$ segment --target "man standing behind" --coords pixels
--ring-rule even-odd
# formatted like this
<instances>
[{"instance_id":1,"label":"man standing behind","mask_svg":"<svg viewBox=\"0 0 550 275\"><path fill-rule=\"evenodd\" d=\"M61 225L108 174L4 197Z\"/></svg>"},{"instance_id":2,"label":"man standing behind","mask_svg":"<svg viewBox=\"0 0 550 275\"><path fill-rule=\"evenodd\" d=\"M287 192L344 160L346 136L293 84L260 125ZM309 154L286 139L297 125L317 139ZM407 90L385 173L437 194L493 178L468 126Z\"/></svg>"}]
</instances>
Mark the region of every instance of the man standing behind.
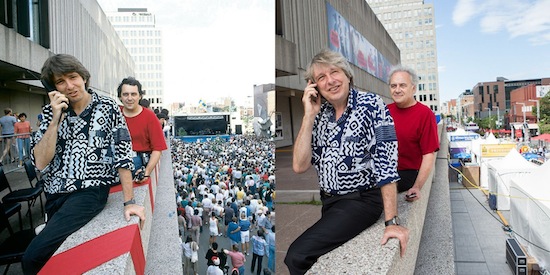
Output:
<instances>
[{"instance_id":1,"label":"man standing behind","mask_svg":"<svg viewBox=\"0 0 550 275\"><path fill-rule=\"evenodd\" d=\"M47 59L42 68L41 78L56 89L48 93L50 103L43 108L44 118L31 142L31 159L36 167L41 171L44 181L44 188L46 199L46 226L33 240L28 247L22 260L24 274L36 274L68 236L82 227L103 210L108 198L110 185L114 184L118 173L122 184L125 220L129 221L131 215L137 215L143 223L145 219L145 207L135 204L131 179L132 161L130 136L124 119L115 101L87 89L89 85L90 73L73 55L57 54Z\"/></svg>"},{"instance_id":2,"label":"man standing behind","mask_svg":"<svg viewBox=\"0 0 550 275\"><path fill-rule=\"evenodd\" d=\"M134 160L135 169L134 174L134 180L138 182L143 182L148 178L159 161L163 150L167 149L166 141L163 134L162 129L154 112L138 104L144 94L141 83L133 77L129 77L122 80L117 90L118 96L123 105L122 111L129 129L132 141L132 148L135 153ZM142 172L143 177L135 176Z\"/></svg>"},{"instance_id":3,"label":"man standing behind","mask_svg":"<svg viewBox=\"0 0 550 275\"><path fill-rule=\"evenodd\" d=\"M435 117L431 109L417 101L414 97L418 83L418 77L412 69L400 65L393 68L390 73L390 92L394 103L388 105L388 108L394 120L398 143L398 172L401 179L398 183L398 192L407 191L406 198L409 202L420 198L420 191L425 182L433 169L436 157L436 153L439 149L439 142L436 122Z\"/></svg>"}]
</instances>

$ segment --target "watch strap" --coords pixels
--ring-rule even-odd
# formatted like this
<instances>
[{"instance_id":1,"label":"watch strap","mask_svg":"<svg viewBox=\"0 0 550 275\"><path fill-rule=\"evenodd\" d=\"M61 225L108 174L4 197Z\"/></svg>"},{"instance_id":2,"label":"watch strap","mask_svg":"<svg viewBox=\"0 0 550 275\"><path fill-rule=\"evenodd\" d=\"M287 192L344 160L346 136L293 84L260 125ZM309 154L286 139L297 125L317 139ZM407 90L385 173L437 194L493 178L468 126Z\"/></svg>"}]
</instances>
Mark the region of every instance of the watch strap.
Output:
<instances>
[{"instance_id":1,"label":"watch strap","mask_svg":"<svg viewBox=\"0 0 550 275\"><path fill-rule=\"evenodd\" d=\"M124 207L125 206L129 205L134 204L136 203L134 198L131 198L131 199L123 203Z\"/></svg>"},{"instance_id":2,"label":"watch strap","mask_svg":"<svg viewBox=\"0 0 550 275\"><path fill-rule=\"evenodd\" d=\"M397 216L394 216L393 218L387 221L385 221L385 226L395 225L399 225L399 220Z\"/></svg>"}]
</instances>

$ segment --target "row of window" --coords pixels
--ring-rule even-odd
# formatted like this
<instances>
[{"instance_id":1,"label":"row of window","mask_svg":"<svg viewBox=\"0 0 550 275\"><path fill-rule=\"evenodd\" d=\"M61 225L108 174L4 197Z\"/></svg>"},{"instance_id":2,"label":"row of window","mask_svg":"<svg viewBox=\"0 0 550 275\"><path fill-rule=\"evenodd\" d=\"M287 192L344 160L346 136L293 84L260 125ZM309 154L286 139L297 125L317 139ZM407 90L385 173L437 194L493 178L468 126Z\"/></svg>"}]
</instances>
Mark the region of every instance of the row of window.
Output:
<instances>
[{"instance_id":1,"label":"row of window","mask_svg":"<svg viewBox=\"0 0 550 275\"><path fill-rule=\"evenodd\" d=\"M426 84L428 84L428 91L433 91L437 90L437 84L435 83L429 82L431 83L422 83L418 84L418 91L426 91Z\"/></svg>"},{"instance_id":2,"label":"row of window","mask_svg":"<svg viewBox=\"0 0 550 275\"><path fill-rule=\"evenodd\" d=\"M152 104L162 104L162 98L154 97L146 97L147 100Z\"/></svg>"},{"instance_id":3,"label":"row of window","mask_svg":"<svg viewBox=\"0 0 550 275\"><path fill-rule=\"evenodd\" d=\"M142 38L151 37L160 37L161 35L161 31L159 30L120 30L118 31L117 31L121 37L134 37L138 36Z\"/></svg>"},{"instance_id":4,"label":"row of window","mask_svg":"<svg viewBox=\"0 0 550 275\"><path fill-rule=\"evenodd\" d=\"M432 30L415 30L417 31L393 32L391 35L394 40L400 40L405 38L408 39L412 39L416 37L424 37L424 34L426 34L426 37L433 37L434 31Z\"/></svg>"},{"instance_id":5,"label":"row of window","mask_svg":"<svg viewBox=\"0 0 550 275\"><path fill-rule=\"evenodd\" d=\"M435 47L434 42L433 40L423 40L419 41L410 41L403 43L397 43L397 46L401 49L416 49L429 48L433 48Z\"/></svg>"},{"instance_id":6,"label":"row of window","mask_svg":"<svg viewBox=\"0 0 550 275\"><path fill-rule=\"evenodd\" d=\"M158 62L158 63L162 62L162 56L158 55L148 55L136 56L132 55L133 58L136 63L145 63L145 62L149 63Z\"/></svg>"},{"instance_id":7,"label":"row of window","mask_svg":"<svg viewBox=\"0 0 550 275\"><path fill-rule=\"evenodd\" d=\"M140 71L162 71L162 64L141 63L143 64L138 64L137 66Z\"/></svg>"},{"instance_id":8,"label":"row of window","mask_svg":"<svg viewBox=\"0 0 550 275\"><path fill-rule=\"evenodd\" d=\"M147 54L162 54L162 48L160 47L132 47L128 48L128 50L132 55Z\"/></svg>"},{"instance_id":9,"label":"row of window","mask_svg":"<svg viewBox=\"0 0 550 275\"><path fill-rule=\"evenodd\" d=\"M154 23L154 18L155 17L150 14L144 14L146 15L139 13L133 13L134 16L130 16L126 15L122 16L116 15L118 16L109 16L109 20L114 23L115 22L150 22ZM137 16L137 15L141 15L142 16Z\"/></svg>"},{"instance_id":10,"label":"row of window","mask_svg":"<svg viewBox=\"0 0 550 275\"><path fill-rule=\"evenodd\" d=\"M435 50L426 50L428 51L423 51L413 52L401 53L405 55L401 57L404 59L402 60L419 60L431 58L435 58ZM413 63L411 62L403 62L406 63Z\"/></svg>"},{"instance_id":11,"label":"row of window","mask_svg":"<svg viewBox=\"0 0 550 275\"><path fill-rule=\"evenodd\" d=\"M426 16L431 17L432 15L432 8L430 7L426 7L428 8L409 10L403 10L383 13L380 17L384 20L400 19L405 18L417 18L420 16ZM402 9L401 6L400 9Z\"/></svg>"},{"instance_id":12,"label":"row of window","mask_svg":"<svg viewBox=\"0 0 550 275\"><path fill-rule=\"evenodd\" d=\"M415 21L397 21L393 22L393 24L390 22L384 24L384 25L388 31L394 29L410 29L424 25L432 25L433 21L432 18L428 18L424 20L420 19Z\"/></svg>"},{"instance_id":13,"label":"row of window","mask_svg":"<svg viewBox=\"0 0 550 275\"><path fill-rule=\"evenodd\" d=\"M122 39L124 44L128 47L131 46L144 46L161 45L161 40L160 38L154 39L147 39L143 38L139 37L141 38L124 38Z\"/></svg>"}]
</instances>

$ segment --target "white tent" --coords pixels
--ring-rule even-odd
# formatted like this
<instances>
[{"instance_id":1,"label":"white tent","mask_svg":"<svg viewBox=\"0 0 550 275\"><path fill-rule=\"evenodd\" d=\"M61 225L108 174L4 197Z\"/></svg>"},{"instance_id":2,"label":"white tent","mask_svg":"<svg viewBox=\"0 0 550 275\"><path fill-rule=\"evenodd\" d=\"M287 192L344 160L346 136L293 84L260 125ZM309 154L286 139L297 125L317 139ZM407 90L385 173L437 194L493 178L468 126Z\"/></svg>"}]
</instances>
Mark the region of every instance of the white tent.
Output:
<instances>
[{"instance_id":1,"label":"white tent","mask_svg":"<svg viewBox=\"0 0 550 275\"><path fill-rule=\"evenodd\" d=\"M537 165L528 161L516 150L512 150L503 158L487 162L488 184L490 195L489 202L490 200L490 205L494 203L491 208L501 210L510 210L510 182L512 178L524 176L539 168Z\"/></svg>"},{"instance_id":2,"label":"white tent","mask_svg":"<svg viewBox=\"0 0 550 275\"><path fill-rule=\"evenodd\" d=\"M550 186L549 182L550 176L550 162L546 162L544 165L537 167L537 169L531 173L522 177L517 177L511 180L511 193L512 198L510 208L510 224L514 232L521 237L516 238L527 250L528 253L535 258L540 266L546 270L550 269L550 230Z\"/></svg>"},{"instance_id":3,"label":"white tent","mask_svg":"<svg viewBox=\"0 0 550 275\"><path fill-rule=\"evenodd\" d=\"M487 137L487 138L475 140L472 140L472 154L475 155L476 162L480 164L480 187L485 189L489 189L489 185L488 181L489 177L488 167L488 163L497 160L503 159L511 146L516 147L516 143L496 138L491 132ZM498 151L503 153L496 154L495 155L494 150ZM492 151L492 154L487 152L487 150ZM492 150L487 148L494 148ZM475 159L472 157L472 161Z\"/></svg>"}]
</instances>

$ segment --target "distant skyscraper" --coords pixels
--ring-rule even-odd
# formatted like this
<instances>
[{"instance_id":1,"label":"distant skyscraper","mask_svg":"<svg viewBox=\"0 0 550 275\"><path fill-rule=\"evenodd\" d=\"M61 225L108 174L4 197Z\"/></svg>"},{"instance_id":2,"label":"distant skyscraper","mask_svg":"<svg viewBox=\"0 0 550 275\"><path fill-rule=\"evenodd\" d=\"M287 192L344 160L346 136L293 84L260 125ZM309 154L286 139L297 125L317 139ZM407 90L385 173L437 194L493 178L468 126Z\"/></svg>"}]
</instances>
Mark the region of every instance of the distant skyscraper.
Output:
<instances>
[{"instance_id":1,"label":"distant skyscraper","mask_svg":"<svg viewBox=\"0 0 550 275\"><path fill-rule=\"evenodd\" d=\"M153 109L158 109L163 107L163 67L161 31L155 27L155 16L144 8L119 8L117 12L106 12L106 14L121 39L133 58L136 65L136 74L135 78L140 81L145 91L145 98L149 100ZM121 80L128 76L119 76Z\"/></svg>"},{"instance_id":2,"label":"distant skyscraper","mask_svg":"<svg viewBox=\"0 0 550 275\"><path fill-rule=\"evenodd\" d=\"M438 70L436 40L435 22L433 4L426 4L421 0L367 0L367 2L377 16L399 48L401 52L401 60L402 64L413 68L418 74L420 78L419 84L417 88L416 99L429 107L435 112L439 112Z\"/></svg>"}]
</instances>

